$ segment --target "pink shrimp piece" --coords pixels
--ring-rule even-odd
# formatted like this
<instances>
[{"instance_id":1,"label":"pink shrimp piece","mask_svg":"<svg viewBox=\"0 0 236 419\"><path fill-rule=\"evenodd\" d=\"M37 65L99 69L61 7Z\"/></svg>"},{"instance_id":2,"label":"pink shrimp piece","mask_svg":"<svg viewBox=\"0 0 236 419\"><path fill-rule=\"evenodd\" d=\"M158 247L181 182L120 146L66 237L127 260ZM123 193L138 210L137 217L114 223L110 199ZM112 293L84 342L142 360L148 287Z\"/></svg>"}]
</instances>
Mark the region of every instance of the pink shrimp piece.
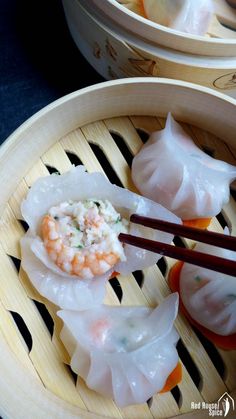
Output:
<instances>
[{"instance_id":1,"label":"pink shrimp piece","mask_svg":"<svg viewBox=\"0 0 236 419\"><path fill-rule=\"evenodd\" d=\"M104 220L104 218L95 212L93 208L90 208L85 218L85 226L90 227L94 227L98 228Z\"/></svg>"},{"instance_id":2,"label":"pink shrimp piece","mask_svg":"<svg viewBox=\"0 0 236 419\"><path fill-rule=\"evenodd\" d=\"M79 250L79 249L71 247L63 241L63 237L62 236L59 231L58 222L51 215L47 215L43 218L42 225L42 236L46 250L49 256L61 270L72 275L78 276L84 279L90 279L95 276L99 276L110 270L121 258L113 252L93 252L89 253L88 249ZM98 222L101 220L96 220L96 224ZM65 235L64 240L66 242L66 237Z\"/></svg>"},{"instance_id":3,"label":"pink shrimp piece","mask_svg":"<svg viewBox=\"0 0 236 419\"><path fill-rule=\"evenodd\" d=\"M111 252L112 253L94 253L87 256L86 255L85 262L86 266L88 266L92 271L94 275L101 275L105 272L107 271L119 261L119 256Z\"/></svg>"},{"instance_id":4,"label":"pink shrimp piece","mask_svg":"<svg viewBox=\"0 0 236 419\"><path fill-rule=\"evenodd\" d=\"M107 333L110 327L110 322L105 318L101 318L103 319L99 319L91 325L90 330L91 335L93 340L95 343L95 344L99 346L103 344L106 339Z\"/></svg>"},{"instance_id":5,"label":"pink shrimp piece","mask_svg":"<svg viewBox=\"0 0 236 419\"><path fill-rule=\"evenodd\" d=\"M72 270L71 272L72 274L80 276L82 269L84 269L85 265L85 258L82 254L82 252L77 252L74 257L72 261Z\"/></svg>"},{"instance_id":6,"label":"pink shrimp piece","mask_svg":"<svg viewBox=\"0 0 236 419\"><path fill-rule=\"evenodd\" d=\"M42 225L42 235L44 242L45 247L49 255L54 262L57 260L58 253L60 253L61 252L63 247L62 240L59 236L57 226L53 217L47 215L43 218Z\"/></svg>"}]
</instances>

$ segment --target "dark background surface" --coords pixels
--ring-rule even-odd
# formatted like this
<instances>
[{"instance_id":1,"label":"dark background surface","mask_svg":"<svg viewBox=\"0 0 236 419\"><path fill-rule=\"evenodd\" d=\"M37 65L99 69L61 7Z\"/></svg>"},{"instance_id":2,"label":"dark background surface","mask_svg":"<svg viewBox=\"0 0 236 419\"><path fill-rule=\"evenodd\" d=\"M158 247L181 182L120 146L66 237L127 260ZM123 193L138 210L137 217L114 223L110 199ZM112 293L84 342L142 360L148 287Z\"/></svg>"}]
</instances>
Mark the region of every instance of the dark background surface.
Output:
<instances>
[{"instance_id":1,"label":"dark background surface","mask_svg":"<svg viewBox=\"0 0 236 419\"><path fill-rule=\"evenodd\" d=\"M20 125L29 117L51 102L73 91L105 80L86 62L72 40L65 21L61 0L41 0L36 2L32 0L0 0L0 110L1 114L0 121L0 144Z\"/></svg>"}]
</instances>

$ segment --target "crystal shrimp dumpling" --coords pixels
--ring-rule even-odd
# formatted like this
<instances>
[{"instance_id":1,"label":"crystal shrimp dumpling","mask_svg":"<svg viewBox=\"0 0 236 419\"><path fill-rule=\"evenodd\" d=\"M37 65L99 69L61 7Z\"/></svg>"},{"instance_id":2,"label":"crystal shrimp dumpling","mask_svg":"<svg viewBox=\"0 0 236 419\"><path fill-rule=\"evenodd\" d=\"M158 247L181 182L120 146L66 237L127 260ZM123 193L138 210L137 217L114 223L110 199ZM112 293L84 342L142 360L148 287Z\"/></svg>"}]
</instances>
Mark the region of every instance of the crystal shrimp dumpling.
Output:
<instances>
[{"instance_id":1,"label":"crystal shrimp dumpling","mask_svg":"<svg viewBox=\"0 0 236 419\"><path fill-rule=\"evenodd\" d=\"M212 0L142 0L143 2L144 11L148 19L165 26L184 32L192 34L203 35L207 32L214 12L214 5Z\"/></svg>"},{"instance_id":2,"label":"crystal shrimp dumpling","mask_svg":"<svg viewBox=\"0 0 236 419\"><path fill-rule=\"evenodd\" d=\"M218 335L225 336L236 334L236 278L232 276L216 272L186 263L182 267L180 274L180 295L185 307L192 318L198 323ZM195 250L201 252L232 260L236 262L236 252L201 243L197 243Z\"/></svg>"},{"instance_id":3,"label":"crystal shrimp dumpling","mask_svg":"<svg viewBox=\"0 0 236 419\"><path fill-rule=\"evenodd\" d=\"M176 345L179 337L173 325L178 309L178 294L174 293L167 297L164 302L154 309L143 307L122 307L102 306L95 310L87 310L79 313L71 310L63 310L58 312L64 323L61 334L61 338L71 358L71 369L84 378L88 387L105 396L113 398L119 406L141 403L145 403L155 392L162 392L169 375L175 371L179 360ZM176 375L174 386L181 380L181 372Z\"/></svg>"},{"instance_id":4,"label":"crystal shrimp dumpling","mask_svg":"<svg viewBox=\"0 0 236 419\"><path fill-rule=\"evenodd\" d=\"M105 295L105 284L114 272L127 275L136 270L144 268L155 264L161 256L148 251L127 245L123 245L118 238L120 232L127 232L139 236L170 243L172 239L172 235L137 226L129 222L130 214L135 213L178 223L181 222L176 216L161 206L132 192L111 184L101 173L88 174L81 165L62 175L51 175L38 179L31 188L22 204L22 214L29 226L28 233L21 239L22 261L22 266L39 293L62 308L82 309L101 304Z\"/></svg>"},{"instance_id":5,"label":"crystal shrimp dumpling","mask_svg":"<svg viewBox=\"0 0 236 419\"><path fill-rule=\"evenodd\" d=\"M184 220L190 220L202 218L212 217L218 214L224 205L229 201L230 193L229 185L236 177L236 167L225 162L213 158L205 153L195 145L191 138L173 118L170 113L168 115L165 128L157 132L153 132L147 142L140 150L133 160L132 167L132 176L134 183L139 191L145 196L161 204L168 209Z\"/></svg>"}]
</instances>

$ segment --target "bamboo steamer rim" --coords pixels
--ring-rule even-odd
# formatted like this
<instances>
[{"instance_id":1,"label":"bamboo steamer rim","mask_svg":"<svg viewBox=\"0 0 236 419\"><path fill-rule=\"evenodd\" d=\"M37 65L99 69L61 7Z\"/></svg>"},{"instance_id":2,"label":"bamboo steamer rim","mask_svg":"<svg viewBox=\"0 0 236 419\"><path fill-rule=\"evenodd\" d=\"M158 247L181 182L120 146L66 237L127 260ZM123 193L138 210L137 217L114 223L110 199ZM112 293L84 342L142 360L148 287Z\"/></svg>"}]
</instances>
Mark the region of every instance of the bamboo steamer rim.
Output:
<instances>
[{"instance_id":1,"label":"bamboo steamer rim","mask_svg":"<svg viewBox=\"0 0 236 419\"><path fill-rule=\"evenodd\" d=\"M227 39L213 38L184 33L161 25L145 18L137 14L120 4L119 4L117 0L105 0L102 2L99 0L92 0L89 6L85 0L78 0L83 4L85 8L93 5L95 14L97 10L101 14L106 16L106 19L112 20L116 25L121 27L129 33L135 34L137 40L144 40L152 44L162 46L187 53L193 54L213 56L224 57L236 57L236 39Z\"/></svg>"},{"instance_id":2,"label":"bamboo steamer rim","mask_svg":"<svg viewBox=\"0 0 236 419\"><path fill-rule=\"evenodd\" d=\"M234 134L236 127L235 112L236 100L208 88L193 84L176 80L149 78L134 78L105 82L74 92L61 98L42 109L30 118L15 131L0 148L0 184L1 188L0 209L1 214L11 195L15 190L17 185L42 154L67 133L83 125L107 118L120 116L135 115L165 116L170 110L178 120L197 125L214 133L234 145ZM44 417L57 418L61 417L72 418L82 418L99 419L100 415L85 411L66 402L44 388L38 379L25 369L21 362L11 350L4 338L0 336L0 347L1 353L4 358L0 380L0 398L1 414L8 418L13 418L12 411L18 411L18 418L40 418ZM211 115L207 114L210 108ZM27 412L24 410L27 404Z\"/></svg>"},{"instance_id":3,"label":"bamboo steamer rim","mask_svg":"<svg viewBox=\"0 0 236 419\"><path fill-rule=\"evenodd\" d=\"M158 79L154 77L135 77L109 81L90 86L71 93L51 103L32 116L10 135L0 148L0 182L3 186L0 201L0 216L9 198L14 190L15 185L10 173L16 163L18 153L22 154L21 147L26 157L17 163L19 176L23 177L37 158L39 151L44 152L61 136L78 127L101 119L119 116L134 115L166 116L168 112L172 112L180 121L197 125L206 130L229 142L236 147L234 133L236 129L235 109L236 100L224 94L203 86L178 80L164 78ZM49 128L49 133L44 133L48 138L48 144L45 148L45 141L38 142L34 136L35 155L28 149L27 141L32 141L32 135L38 130L44 131ZM168 91L172 91L170 106L165 99ZM58 114L63 116L58 122ZM196 114L196 104L199 108ZM39 139L43 136L40 131ZM71 104L75 104L73 110ZM52 125L57 123L56 128ZM116 98L115 102L112 97Z\"/></svg>"},{"instance_id":4,"label":"bamboo steamer rim","mask_svg":"<svg viewBox=\"0 0 236 419\"><path fill-rule=\"evenodd\" d=\"M173 63L183 65L190 65L197 68L208 69L214 68L225 70L229 69L232 72L235 66L236 69L236 57L231 57L203 56L185 53L181 51L173 50L169 48L166 48L160 45L156 45L149 43L142 39L137 39L133 33L126 31L120 26L115 25L113 21L105 19L105 15L95 13L90 3L84 4L80 3L80 7L89 17L93 22L93 24L97 25L110 36L122 43L126 42L128 46L139 51L145 53L154 57L158 57ZM63 0L64 4L69 0Z\"/></svg>"},{"instance_id":5,"label":"bamboo steamer rim","mask_svg":"<svg viewBox=\"0 0 236 419\"><path fill-rule=\"evenodd\" d=\"M140 52L146 53L154 57L158 57L173 63L176 63L182 65L190 65L198 68L209 69L214 68L225 70L229 69L231 72L236 66L236 57L229 57L203 56L184 53L185 52L170 49L159 45L149 44L142 39L138 40L133 33L129 33L121 27L116 26L106 19L101 14L98 21L96 16L90 6L90 4L87 4L84 10L94 22L96 24L114 38L120 42L126 42L129 47L136 49ZM83 9L84 5L80 7Z\"/></svg>"}]
</instances>

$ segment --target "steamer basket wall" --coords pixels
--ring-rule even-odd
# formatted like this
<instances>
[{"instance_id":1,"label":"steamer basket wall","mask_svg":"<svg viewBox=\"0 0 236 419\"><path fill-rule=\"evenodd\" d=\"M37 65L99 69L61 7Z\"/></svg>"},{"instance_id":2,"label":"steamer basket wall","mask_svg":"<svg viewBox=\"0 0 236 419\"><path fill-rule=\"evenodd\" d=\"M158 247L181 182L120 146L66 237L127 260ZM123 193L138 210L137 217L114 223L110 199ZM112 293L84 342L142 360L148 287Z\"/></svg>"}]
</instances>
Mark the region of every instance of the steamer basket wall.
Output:
<instances>
[{"instance_id":1,"label":"steamer basket wall","mask_svg":"<svg viewBox=\"0 0 236 419\"><path fill-rule=\"evenodd\" d=\"M107 0L102 3L104 10L98 7L100 3L95 1L89 2L82 0L63 0L64 11L70 32L77 46L88 61L105 79L111 79L140 76L151 77L162 77L187 81L210 87L220 92L236 97L236 38L226 40L222 39L198 37L190 37L157 25L150 24L147 20L139 17L118 4L115 9L116 0ZM143 29L143 33L149 33L148 29L152 29L151 34L157 31L156 26L161 28L158 33L158 43L139 35L137 23L141 24L140 29ZM177 49L184 46L186 51ZM235 13L235 26L236 24L236 11ZM131 26L125 27L125 23ZM164 44L167 38L167 46ZM170 35L171 42L168 41Z\"/></svg>"}]
</instances>

